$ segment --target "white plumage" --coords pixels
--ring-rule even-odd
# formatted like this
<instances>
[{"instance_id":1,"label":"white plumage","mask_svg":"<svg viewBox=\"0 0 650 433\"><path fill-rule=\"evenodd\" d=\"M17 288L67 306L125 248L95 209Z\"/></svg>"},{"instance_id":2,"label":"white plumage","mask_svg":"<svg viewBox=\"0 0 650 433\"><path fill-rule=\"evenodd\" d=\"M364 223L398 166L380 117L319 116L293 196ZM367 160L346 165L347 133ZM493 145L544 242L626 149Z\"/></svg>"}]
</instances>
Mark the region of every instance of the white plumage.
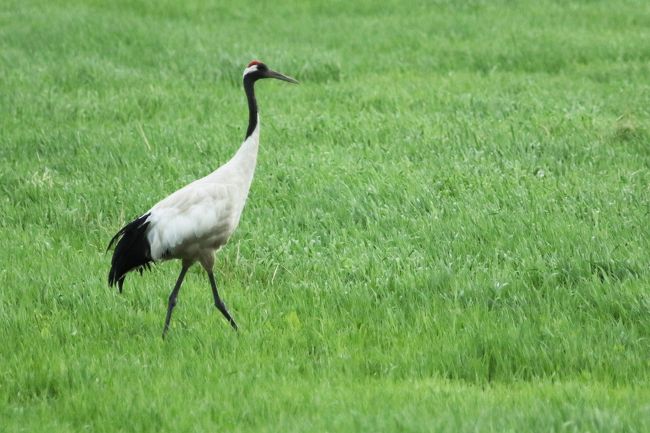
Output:
<instances>
[{"instance_id":1,"label":"white plumage","mask_svg":"<svg viewBox=\"0 0 650 433\"><path fill-rule=\"evenodd\" d=\"M150 224L147 235L151 250L151 256L154 261L170 259L187 259L200 260L202 256L211 254L217 249L225 244L238 225L248 194L254 173L259 145L259 121L253 134L245 140L241 147L231 160L207 176L191 183L167 197L152 207L147 220Z\"/></svg>"},{"instance_id":2,"label":"white plumage","mask_svg":"<svg viewBox=\"0 0 650 433\"><path fill-rule=\"evenodd\" d=\"M216 306L236 330L237 325L219 296L213 273L214 252L226 243L237 227L246 202L254 174L259 146L259 120L254 90L254 85L257 80L265 78L275 78L290 82L298 83L293 79L271 70L261 62L253 61L245 69L243 79L249 110L249 121L246 137L236 154L226 163L210 174L187 185L154 205L150 210L121 229L110 242L109 248L116 242L109 275L109 286L117 284L121 293L126 274L130 271L148 269L150 263L179 258L182 262L182 270L170 295L163 333L165 336L180 287L188 268L198 261L208 274Z\"/></svg>"}]
</instances>

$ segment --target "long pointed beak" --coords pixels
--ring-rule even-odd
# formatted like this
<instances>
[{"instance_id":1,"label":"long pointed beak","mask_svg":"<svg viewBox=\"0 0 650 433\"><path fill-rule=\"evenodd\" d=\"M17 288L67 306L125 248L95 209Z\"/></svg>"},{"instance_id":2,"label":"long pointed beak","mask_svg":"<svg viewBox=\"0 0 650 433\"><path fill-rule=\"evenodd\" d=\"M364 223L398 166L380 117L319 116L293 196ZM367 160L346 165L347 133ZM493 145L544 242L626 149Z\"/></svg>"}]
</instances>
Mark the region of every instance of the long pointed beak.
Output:
<instances>
[{"instance_id":1,"label":"long pointed beak","mask_svg":"<svg viewBox=\"0 0 650 433\"><path fill-rule=\"evenodd\" d=\"M299 84L299 82L293 78L290 77L282 74L278 72L272 70L268 70L265 75L269 78L274 78L285 81L290 83Z\"/></svg>"}]
</instances>

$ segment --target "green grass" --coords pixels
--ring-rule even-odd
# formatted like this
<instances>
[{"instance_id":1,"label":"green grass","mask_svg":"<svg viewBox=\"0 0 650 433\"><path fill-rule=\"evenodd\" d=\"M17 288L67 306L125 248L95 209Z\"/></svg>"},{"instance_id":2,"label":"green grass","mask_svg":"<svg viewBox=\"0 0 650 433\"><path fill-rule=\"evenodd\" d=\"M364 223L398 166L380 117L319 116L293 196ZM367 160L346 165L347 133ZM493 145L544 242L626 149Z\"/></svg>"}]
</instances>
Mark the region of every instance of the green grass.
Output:
<instances>
[{"instance_id":1,"label":"green grass","mask_svg":"<svg viewBox=\"0 0 650 433\"><path fill-rule=\"evenodd\" d=\"M643 1L304 2L296 5L274 2L80 1L7 1L0 12L0 432L230 431L249 432L383 431L514 432L647 432L650 428L650 3ZM206 274L193 267L182 289L167 341L160 339L166 303L180 265L167 262L144 276L129 276L122 296L107 287L108 239L125 223L177 188L223 164L242 142L247 116L240 72L253 57L302 81L299 87L264 81L257 87L263 133L259 162L249 201L237 233L217 258L217 275L225 300L242 329L234 333L213 306Z\"/></svg>"}]
</instances>

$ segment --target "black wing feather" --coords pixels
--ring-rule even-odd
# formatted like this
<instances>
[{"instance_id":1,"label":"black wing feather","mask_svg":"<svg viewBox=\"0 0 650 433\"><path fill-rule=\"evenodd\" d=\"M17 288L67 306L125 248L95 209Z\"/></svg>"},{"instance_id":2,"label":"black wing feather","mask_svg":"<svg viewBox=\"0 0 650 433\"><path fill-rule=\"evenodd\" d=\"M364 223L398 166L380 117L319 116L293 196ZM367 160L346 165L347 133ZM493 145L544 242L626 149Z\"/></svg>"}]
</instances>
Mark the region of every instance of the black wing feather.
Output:
<instances>
[{"instance_id":1,"label":"black wing feather","mask_svg":"<svg viewBox=\"0 0 650 433\"><path fill-rule=\"evenodd\" d=\"M135 270L139 270L141 274L144 269L149 269L153 259L151 258L150 245L147 239L146 232L150 222L146 220L151 215L148 213L131 222L118 231L108 244L108 250L116 243L111 263L111 268L108 275L108 282L111 287L117 284L121 293L126 274L130 271Z\"/></svg>"}]
</instances>

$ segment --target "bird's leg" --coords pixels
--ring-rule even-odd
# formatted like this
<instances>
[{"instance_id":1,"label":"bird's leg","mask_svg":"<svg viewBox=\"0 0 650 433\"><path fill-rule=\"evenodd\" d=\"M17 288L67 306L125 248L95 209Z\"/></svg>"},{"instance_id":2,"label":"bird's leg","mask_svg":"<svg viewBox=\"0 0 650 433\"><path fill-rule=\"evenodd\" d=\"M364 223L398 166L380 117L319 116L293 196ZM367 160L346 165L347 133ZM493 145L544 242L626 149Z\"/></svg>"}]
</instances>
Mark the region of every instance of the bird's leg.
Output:
<instances>
[{"instance_id":1,"label":"bird's leg","mask_svg":"<svg viewBox=\"0 0 650 433\"><path fill-rule=\"evenodd\" d=\"M238 329L237 325L233 318L232 318L225 305L219 296L215 279L212 270L207 270L208 276L211 284L215 305L224 316L229 322L232 327L236 330Z\"/></svg>"},{"instance_id":2,"label":"bird's leg","mask_svg":"<svg viewBox=\"0 0 650 433\"><path fill-rule=\"evenodd\" d=\"M172 312L176 304L176 299L182 283L186 273L190 266L190 265L184 262L179 276L175 285L169 297L168 306L162 337L164 339L169 326L169 323L171 318Z\"/></svg>"}]
</instances>

